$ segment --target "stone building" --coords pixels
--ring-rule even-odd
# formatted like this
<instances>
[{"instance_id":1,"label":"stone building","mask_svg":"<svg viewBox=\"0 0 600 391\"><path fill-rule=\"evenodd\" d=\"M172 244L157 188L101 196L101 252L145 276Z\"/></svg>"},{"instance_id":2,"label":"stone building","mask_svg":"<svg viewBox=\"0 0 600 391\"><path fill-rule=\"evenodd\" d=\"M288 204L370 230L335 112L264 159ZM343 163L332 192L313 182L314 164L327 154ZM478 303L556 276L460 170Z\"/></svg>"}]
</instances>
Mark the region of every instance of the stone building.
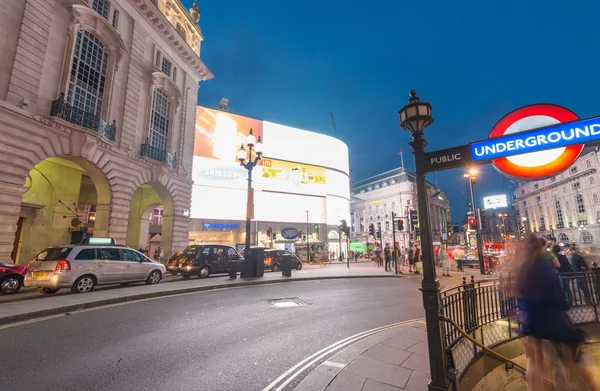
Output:
<instances>
[{"instance_id":1,"label":"stone building","mask_svg":"<svg viewBox=\"0 0 600 391\"><path fill-rule=\"evenodd\" d=\"M554 238L559 242L574 242L585 245L589 245L600 242L600 177L598 171L600 160L598 148L586 148L576 162L567 170L550 178L525 183L514 190L515 199L513 203L519 214L519 222L524 225L525 232L532 232L549 239Z\"/></svg>"},{"instance_id":2,"label":"stone building","mask_svg":"<svg viewBox=\"0 0 600 391\"><path fill-rule=\"evenodd\" d=\"M396 231L396 241L405 246L409 244L411 237L415 239L414 232L409 225L409 215L411 210L417 211L417 188L414 174L401 169L395 169L352 184L351 189L351 208L352 228L350 237L352 242L351 247L359 251L365 251L370 240L368 230L369 224L375 224L376 231L379 223L381 227L383 244L392 243L393 235L392 211L404 222L404 231ZM434 243L447 239L452 232L449 202L442 191L433 184L428 182L428 193L430 209L430 218Z\"/></svg>"},{"instance_id":3,"label":"stone building","mask_svg":"<svg viewBox=\"0 0 600 391\"><path fill-rule=\"evenodd\" d=\"M85 236L111 237L134 248L142 247L146 243L151 214L159 204L163 207L162 242L167 256L173 249L181 249L187 245L192 182L191 177L196 102L199 82L214 77L199 57L203 37L197 24L200 15L196 5L188 12L178 0L9 0L2 3L4 16L0 28L0 143L3 152L0 159L0 262L12 261L25 264L46 246L79 243Z\"/></svg>"}]
</instances>

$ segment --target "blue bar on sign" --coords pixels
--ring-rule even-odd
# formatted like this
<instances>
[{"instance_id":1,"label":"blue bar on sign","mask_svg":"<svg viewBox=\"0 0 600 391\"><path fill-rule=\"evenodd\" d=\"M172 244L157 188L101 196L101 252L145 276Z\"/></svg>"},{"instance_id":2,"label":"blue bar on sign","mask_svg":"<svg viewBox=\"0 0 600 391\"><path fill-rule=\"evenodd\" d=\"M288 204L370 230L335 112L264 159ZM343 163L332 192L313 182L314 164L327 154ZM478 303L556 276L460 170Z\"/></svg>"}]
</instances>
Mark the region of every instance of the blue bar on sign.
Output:
<instances>
[{"instance_id":1,"label":"blue bar on sign","mask_svg":"<svg viewBox=\"0 0 600 391\"><path fill-rule=\"evenodd\" d=\"M600 117L592 118L554 125L539 129L520 133L516 133L479 142L471 143L470 148L473 161L487 160L545 150L600 140Z\"/></svg>"}]
</instances>

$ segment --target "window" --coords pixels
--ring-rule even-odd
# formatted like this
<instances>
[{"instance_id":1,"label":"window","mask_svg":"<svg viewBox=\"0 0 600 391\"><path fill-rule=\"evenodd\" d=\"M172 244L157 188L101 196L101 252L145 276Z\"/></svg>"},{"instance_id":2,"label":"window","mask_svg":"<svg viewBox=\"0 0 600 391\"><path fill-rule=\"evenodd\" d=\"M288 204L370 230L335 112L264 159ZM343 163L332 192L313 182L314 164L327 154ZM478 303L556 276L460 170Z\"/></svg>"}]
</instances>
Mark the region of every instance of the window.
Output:
<instances>
[{"instance_id":1,"label":"window","mask_svg":"<svg viewBox=\"0 0 600 391\"><path fill-rule=\"evenodd\" d=\"M588 160L586 160L586 167L589 168L591 167L591 162L588 158Z\"/></svg>"},{"instance_id":2,"label":"window","mask_svg":"<svg viewBox=\"0 0 600 391\"><path fill-rule=\"evenodd\" d=\"M142 255L137 252L136 251L123 249L122 251L123 253L123 258L125 261L140 262L143 260Z\"/></svg>"},{"instance_id":3,"label":"window","mask_svg":"<svg viewBox=\"0 0 600 391\"><path fill-rule=\"evenodd\" d=\"M97 249L98 255L98 259L103 260L116 261L120 261L121 259L120 252L119 254L119 249L115 248L99 248Z\"/></svg>"},{"instance_id":4,"label":"window","mask_svg":"<svg viewBox=\"0 0 600 391\"><path fill-rule=\"evenodd\" d=\"M207 246L202 249L202 255L204 256L208 256L210 253L210 247Z\"/></svg>"},{"instance_id":5,"label":"window","mask_svg":"<svg viewBox=\"0 0 600 391\"><path fill-rule=\"evenodd\" d=\"M226 259L226 252L224 247L218 246L219 247L214 247L214 253L213 253L217 259L218 260L222 260Z\"/></svg>"},{"instance_id":6,"label":"window","mask_svg":"<svg viewBox=\"0 0 600 391\"><path fill-rule=\"evenodd\" d=\"M407 200L407 205L411 205L411 200Z\"/></svg>"},{"instance_id":7,"label":"window","mask_svg":"<svg viewBox=\"0 0 600 391\"><path fill-rule=\"evenodd\" d=\"M577 171L577 166L573 166L572 168L571 166L570 173L573 174L577 173L578 169Z\"/></svg>"},{"instance_id":8,"label":"window","mask_svg":"<svg viewBox=\"0 0 600 391\"><path fill-rule=\"evenodd\" d=\"M539 231L544 231L546 230L545 223L545 218L542 216L540 216L540 220Z\"/></svg>"},{"instance_id":9,"label":"window","mask_svg":"<svg viewBox=\"0 0 600 391\"><path fill-rule=\"evenodd\" d=\"M119 10L115 9L113 10L112 21L112 25L115 29L118 28L119 14Z\"/></svg>"},{"instance_id":10,"label":"window","mask_svg":"<svg viewBox=\"0 0 600 391\"><path fill-rule=\"evenodd\" d=\"M559 229L564 228L564 223L561 205L559 200L555 201L555 208L557 217L557 221L556 228Z\"/></svg>"},{"instance_id":11,"label":"window","mask_svg":"<svg viewBox=\"0 0 600 391\"><path fill-rule=\"evenodd\" d=\"M585 207L583 199L583 195L579 194L575 197L576 206L577 204L577 209L578 213L585 213Z\"/></svg>"},{"instance_id":12,"label":"window","mask_svg":"<svg viewBox=\"0 0 600 391\"><path fill-rule=\"evenodd\" d=\"M172 62L167 59L163 57L162 59L161 70L163 73L170 77L171 77L172 73Z\"/></svg>"},{"instance_id":13,"label":"window","mask_svg":"<svg viewBox=\"0 0 600 391\"><path fill-rule=\"evenodd\" d=\"M577 182L573 183L573 189L577 189L580 188L580 182Z\"/></svg>"},{"instance_id":14,"label":"window","mask_svg":"<svg viewBox=\"0 0 600 391\"><path fill-rule=\"evenodd\" d=\"M569 242L569 239L567 235L563 233L561 233L558 238L560 242Z\"/></svg>"},{"instance_id":15,"label":"window","mask_svg":"<svg viewBox=\"0 0 600 391\"><path fill-rule=\"evenodd\" d=\"M108 20L109 18L110 1L106 0L93 0L92 7L92 8L106 19Z\"/></svg>"},{"instance_id":16,"label":"window","mask_svg":"<svg viewBox=\"0 0 600 391\"><path fill-rule=\"evenodd\" d=\"M536 200L538 203L541 201L541 197L539 196L538 197L537 195Z\"/></svg>"},{"instance_id":17,"label":"window","mask_svg":"<svg viewBox=\"0 0 600 391\"><path fill-rule=\"evenodd\" d=\"M537 184L534 184L534 189L538 189L539 188L539 184L535 183Z\"/></svg>"},{"instance_id":18,"label":"window","mask_svg":"<svg viewBox=\"0 0 600 391\"><path fill-rule=\"evenodd\" d=\"M103 95L105 87L108 62L108 53L105 49L103 43L94 35L87 31L79 31L76 38L75 49L71 71L69 79L67 99L74 107L95 115L100 116L102 108L103 99Z\"/></svg>"},{"instance_id":19,"label":"window","mask_svg":"<svg viewBox=\"0 0 600 391\"><path fill-rule=\"evenodd\" d=\"M91 248L93 249L85 249L81 250L75 258L75 260L94 260L96 255L95 254L95 249Z\"/></svg>"},{"instance_id":20,"label":"window","mask_svg":"<svg viewBox=\"0 0 600 391\"><path fill-rule=\"evenodd\" d=\"M150 126L150 145L155 148L161 151L166 151L168 144L169 118L169 101L167 96L161 89L155 88L154 90L152 108Z\"/></svg>"},{"instance_id":21,"label":"window","mask_svg":"<svg viewBox=\"0 0 600 391\"><path fill-rule=\"evenodd\" d=\"M238 259L239 257L239 256L236 250L232 248L229 248L227 251L228 260L229 259Z\"/></svg>"},{"instance_id":22,"label":"window","mask_svg":"<svg viewBox=\"0 0 600 391\"><path fill-rule=\"evenodd\" d=\"M159 68L161 67L161 63L162 55L160 51L158 50L156 52L155 61L155 65L158 69Z\"/></svg>"},{"instance_id":23,"label":"window","mask_svg":"<svg viewBox=\"0 0 600 391\"><path fill-rule=\"evenodd\" d=\"M390 229L390 223L391 222L387 221L385 223L385 231L389 231Z\"/></svg>"},{"instance_id":24,"label":"window","mask_svg":"<svg viewBox=\"0 0 600 391\"><path fill-rule=\"evenodd\" d=\"M177 80L177 68L173 67L173 71L172 76L173 81L176 82Z\"/></svg>"},{"instance_id":25,"label":"window","mask_svg":"<svg viewBox=\"0 0 600 391\"><path fill-rule=\"evenodd\" d=\"M592 175L589 179L591 185L593 185L595 182L595 180L593 176Z\"/></svg>"},{"instance_id":26,"label":"window","mask_svg":"<svg viewBox=\"0 0 600 391\"><path fill-rule=\"evenodd\" d=\"M551 179L550 177L550 182L553 183L557 180L555 179L557 178L553 177Z\"/></svg>"},{"instance_id":27,"label":"window","mask_svg":"<svg viewBox=\"0 0 600 391\"><path fill-rule=\"evenodd\" d=\"M523 195L525 194L525 190L523 188L521 191L522 196Z\"/></svg>"},{"instance_id":28,"label":"window","mask_svg":"<svg viewBox=\"0 0 600 391\"><path fill-rule=\"evenodd\" d=\"M594 193L596 194L593 194L593 199L595 204L597 204L599 200L598 198L598 194Z\"/></svg>"},{"instance_id":29,"label":"window","mask_svg":"<svg viewBox=\"0 0 600 391\"><path fill-rule=\"evenodd\" d=\"M364 232L365 230L364 222L364 218L361 217L359 221L359 226L360 232Z\"/></svg>"},{"instance_id":30,"label":"window","mask_svg":"<svg viewBox=\"0 0 600 391\"><path fill-rule=\"evenodd\" d=\"M581 233L581 241L585 244L589 244L593 243L594 239L592 234L588 231L587 230L583 230Z\"/></svg>"},{"instance_id":31,"label":"window","mask_svg":"<svg viewBox=\"0 0 600 391\"><path fill-rule=\"evenodd\" d=\"M177 23L176 28L176 30L179 34L184 40L187 40L186 33L185 29L184 28L181 24L182 23Z\"/></svg>"}]
</instances>

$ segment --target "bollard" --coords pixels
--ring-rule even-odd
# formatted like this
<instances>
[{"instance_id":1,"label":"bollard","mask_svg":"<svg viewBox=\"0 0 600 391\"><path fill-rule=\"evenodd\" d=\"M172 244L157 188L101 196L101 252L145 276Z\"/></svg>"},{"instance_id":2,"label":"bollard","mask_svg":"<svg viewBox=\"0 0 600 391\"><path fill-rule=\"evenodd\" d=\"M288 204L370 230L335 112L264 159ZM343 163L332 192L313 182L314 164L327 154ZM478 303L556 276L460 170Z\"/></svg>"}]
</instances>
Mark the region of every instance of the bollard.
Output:
<instances>
[{"instance_id":1,"label":"bollard","mask_svg":"<svg viewBox=\"0 0 600 391\"><path fill-rule=\"evenodd\" d=\"M232 279L236 279L237 277L237 262L230 262L229 273L229 278Z\"/></svg>"}]
</instances>

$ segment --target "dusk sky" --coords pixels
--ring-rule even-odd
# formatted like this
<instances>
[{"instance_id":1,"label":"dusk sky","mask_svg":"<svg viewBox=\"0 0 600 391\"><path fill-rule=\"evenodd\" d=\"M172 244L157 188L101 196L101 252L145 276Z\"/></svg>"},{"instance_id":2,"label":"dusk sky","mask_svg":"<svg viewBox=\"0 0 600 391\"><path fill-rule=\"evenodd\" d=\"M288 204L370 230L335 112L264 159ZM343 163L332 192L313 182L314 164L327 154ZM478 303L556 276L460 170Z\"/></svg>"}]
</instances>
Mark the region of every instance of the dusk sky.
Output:
<instances>
[{"instance_id":1,"label":"dusk sky","mask_svg":"<svg viewBox=\"0 0 600 391\"><path fill-rule=\"evenodd\" d=\"M399 128L397 111L406 103L409 90L416 89L421 98L432 103L435 122L425 131L430 151L464 144L487 137L494 124L506 113L523 105L542 102L562 105L585 117L600 115L598 51L600 44L597 19L600 3L589 0L570 2L556 0L448 1L387 1L354 3L340 0L271 1L200 1L200 25L205 38L200 56L216 77L200 86L198 104L214 108L222 97L229 98L232 112L334 136L344 141L349 146L352 182L401 166L398 150L404 149L405 168L414 169L409 133ZM463 169L438 173L438 184L450 199L454 222L462 221L465 211L467 181L463 179ZM510 192L509 181L487 165L481 171L477 197ZM337 132L330 125L330 111L335 117ZM182 0L186 6L191 7L193 0ZM427 177L435 183L434 174Z\"/></svg>"}]
</instances>

